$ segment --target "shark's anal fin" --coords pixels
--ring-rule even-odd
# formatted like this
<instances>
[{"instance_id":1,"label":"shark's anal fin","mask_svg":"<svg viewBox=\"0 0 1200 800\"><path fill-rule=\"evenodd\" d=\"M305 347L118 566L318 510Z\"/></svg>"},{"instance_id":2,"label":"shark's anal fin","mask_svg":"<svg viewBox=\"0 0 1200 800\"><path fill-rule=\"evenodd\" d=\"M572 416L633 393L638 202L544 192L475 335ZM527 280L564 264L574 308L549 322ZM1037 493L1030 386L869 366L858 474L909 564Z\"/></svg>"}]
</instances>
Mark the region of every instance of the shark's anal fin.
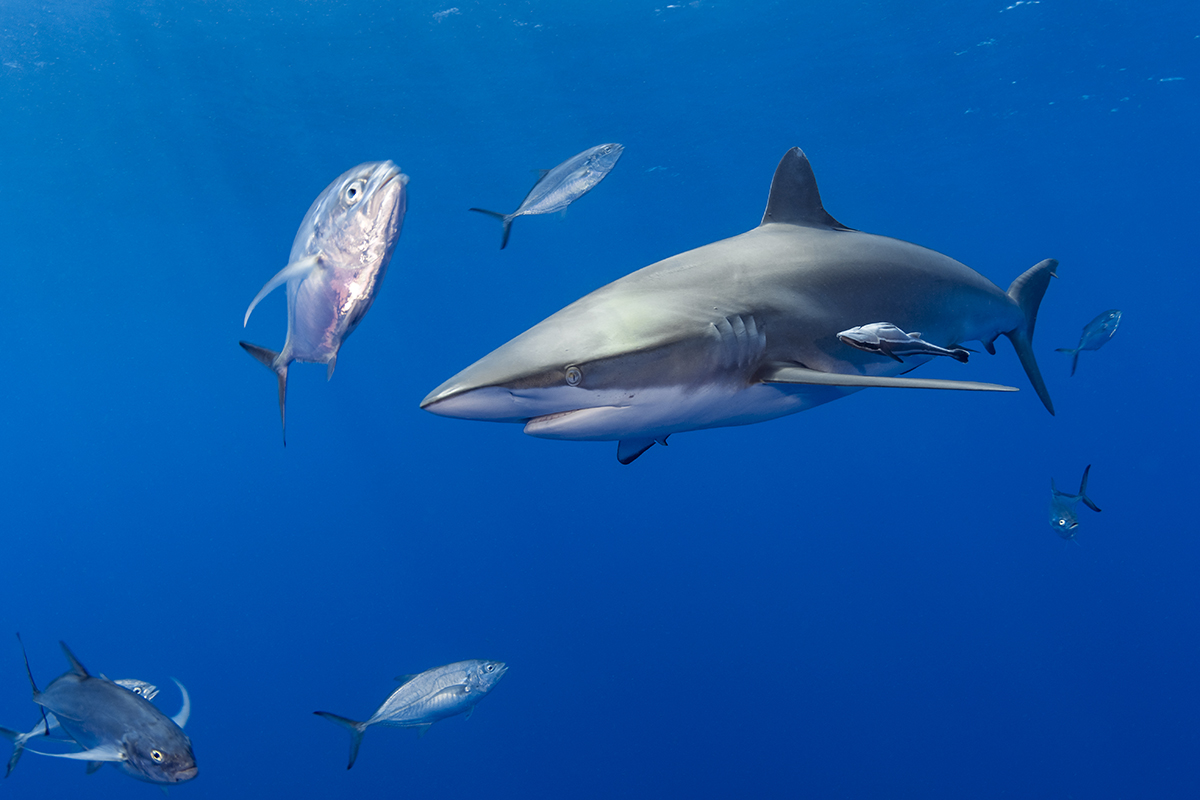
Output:
<instances>
[{"instance_id":1,"label":"shark's anal fin","mask_svg":"<svg viewBox=\"0 0 1200 800\"><path fill-rule=\"evenodd\" d=\"M912 388L975 391L1016 392L1018 388L1003 385L979 382L901 377L872 376L823 372L795 366L782 366L772 368L760 374L760 381L767 383L776 383L851 387Z\"/></svg>"},{"instance_id":2,"label":"shark's anal fin","mask_svg":"<svg viewBox=\"0 0 1200 800\"><path fill-rule=\"evenodd\" d=\"M265 284L249 305L244 317L244 328L248 323L249 317L258 303L272 291L279 286L294 278L304 278L315 268L319 265L320 257L315 255L301 259L286 266Z\"/></svg>"}]
</instances>

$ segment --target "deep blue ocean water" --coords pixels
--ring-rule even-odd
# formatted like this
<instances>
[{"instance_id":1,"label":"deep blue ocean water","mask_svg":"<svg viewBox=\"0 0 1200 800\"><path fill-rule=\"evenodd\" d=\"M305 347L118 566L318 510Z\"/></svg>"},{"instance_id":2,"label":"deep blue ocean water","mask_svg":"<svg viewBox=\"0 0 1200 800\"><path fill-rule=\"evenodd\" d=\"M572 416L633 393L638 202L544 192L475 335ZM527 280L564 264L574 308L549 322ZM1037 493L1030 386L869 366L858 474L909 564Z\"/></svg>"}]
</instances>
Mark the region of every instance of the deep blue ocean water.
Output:
<instances>
[{"instance_id":1,"label":"deep blue ocean water","mask_svg":"<svg viewBox=\"0 0 1200 800\"><path fill-rule=\"evenodd\" d=\"M41 684L66 670L60 638L95 672L154 681L168 715L179 707L171 675L189 687L199 777L171 797L503 797L1156 798L1197 796L1200 543L1195 522L1197 224L1200 9L1194 2L730 2L133 2L11 2L0 8L0 219L6 353L0 421L3 546L0 550L0 725L28 730L37 720L13 631L20 631ZM777 160L796 144L811 157L827 210L851 227L921 243L969 264L1001 286L1046 256L1062 262L1041 310L1034 346L1059 414L1043 410L1006 341L968 364L930 363L919 375L1008 383L1019 395L872 390L765 425L681 434L623 468L612 444L551 442L522 435L520 427L437 418L417 406L433 386L572 300L645 264L756 226ZM267 297L243 332L241 315L258 288L282 267L307 206L334 177L358 162L388 158L410 175L408 216L381 295L326 381L323 366L298 364L290 372L287 448L281 447L274 378L237 346L241 337L277 349L286 331L284 292ZM311 715L317 708L364 719L395 686L392 677L467 658L503 659L511 670L471 718L442 721L427 734L372 728L350 773L345 732ZM499 225L467 208L514 209L540 169L609 140L627 148L614 173L564 215L519 218L502 252ZM27 755L0 790L11 798L156 796L118 771ZM1078 547L1047 526L1050 478L1073 490L1088 463L1099 515L1082 508ZM1116 337L1070 376L1066 348L1095 314L1115 306L1126 314Z\"/></svg>"}]
</instances>

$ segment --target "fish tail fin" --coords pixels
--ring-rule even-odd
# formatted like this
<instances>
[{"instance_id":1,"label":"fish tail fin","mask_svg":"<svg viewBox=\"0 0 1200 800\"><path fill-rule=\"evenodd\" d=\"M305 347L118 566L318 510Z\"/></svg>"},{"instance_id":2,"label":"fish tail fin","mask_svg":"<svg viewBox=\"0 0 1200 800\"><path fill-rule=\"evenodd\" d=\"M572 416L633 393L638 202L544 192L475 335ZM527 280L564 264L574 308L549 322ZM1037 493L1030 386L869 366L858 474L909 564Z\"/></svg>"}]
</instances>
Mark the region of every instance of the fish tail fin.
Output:
<instances>
[{"instance_id":1,"label":"fish tail fin","mask_svg":"<svg viewBox=\"0 0 1200 800\"><path fill-rule=\"evenodd\" d=\"M1081 499L1088 507L1097 512L1101 511L1086 494L1088 479L1091 466L1090 463L1085 469L1081 482L1079 493Z\"/></svg>"},{"instance_id":2,"label":"fish tail fin","mask_svg":"<svg viewBox=\"0 0 1200 800\"><path fill-rule=\"evenodd\" d=\"M1018 305L1024 317L1023 323L1011 331L1006 332L1033 387L1051 416L1055 413L1049 393L1041 374L1032 349L1032 340L1039 307L1050 280L1054 276L1058 263L1056 259L1046 259L1028 270L1013 281L1006 294Z\"/></svg>"},{"instance_id":3,"label":"fish tail fin","mask_svg":"<svg viewBox=\"0 0 1200 800\"><path fill-rule=\"evenodd\" d=\"M24 751L25 738L24 734L0 726L0 735L14 743L14 750L7 764L5 778L11 774Z\"/></svg>"},{"instance_id":4,"label":"fish tail fin","mask_svg":"<svg viewBox=\"0 0 1200 800\"><path fill-rule=\"evenodd\" d=\"M318 711L313 713L349 730L351 739L350 744L349 759L347 770L351 769L355 763L367 724L327 712Z\"/></svg>"},{"instance_id":5,"label":"fish tail fin","mask_svg":"<svg viewBox=\"0 0 1200 800\"><path fill-rule=\"evenodd\" d=\"M1081 348L1056 348L1056 352L1072 354L1072 366L1070 375L1073 376L1076 370L1080 349Z\"/></svg>"},{"instance_id":6,"label":"fish tail fin","mask_svg":"<svg viewBox=\"0 0 1200 800\"><path fill-rule=\"evenodd\" d=\"M515 217L484 209L476 208L470 208L469 210L475 212L489 215L501 220L503 226L502 241L500 249L505 249L509 238L512 222Z\"/></svg>"},{"instance_id":7,"label":"fish tail fin","mask_svg":"<svg viewBox=\"0 0 1200 800\"><path fill-rule=\"evenodd\" d=\"M287 362L281 365L277 363L279 354L268 349L243 341L238 342L250 355L277 374L279 402L281 417L281 426L284 446L286 447L286 422L285 407L288 366Z\"/></svg>"}]
</instances>

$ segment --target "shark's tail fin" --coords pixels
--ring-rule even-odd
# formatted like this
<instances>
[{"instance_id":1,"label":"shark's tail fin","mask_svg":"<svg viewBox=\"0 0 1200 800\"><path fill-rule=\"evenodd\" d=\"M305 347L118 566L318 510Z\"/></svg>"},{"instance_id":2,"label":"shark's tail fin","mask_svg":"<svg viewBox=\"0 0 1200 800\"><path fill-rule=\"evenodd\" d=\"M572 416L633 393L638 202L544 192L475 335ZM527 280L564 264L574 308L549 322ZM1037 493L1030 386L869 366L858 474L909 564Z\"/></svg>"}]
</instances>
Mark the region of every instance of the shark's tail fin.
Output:
<instances>
[{"instance_id":1,"label":"shark's tail fin","mask_svg":"<svg viewBox=\"0 0 1200 800\"><path fill-rule=\"evenodd\" d=\"M351 739L349 755L348 770L352 768L356 760L363 736L367 727L366 723L353 720L327 712L318 711L313 713L349 730Z\"/></svg>"},{"instance_id":2,"label":"shark's tail fin","mask_svg":"<svg viewBox=\"0 0 1200 800\"><path fill-rule=\"evenodd\" d=\"M484 209L476 208L469 208L470 211L481 213L494 217L500 220L503 226L502 241L500 249L505 249L509 238L512 222L515 217Z\"/></svg>"},{"instance_id":3,"label":"shark's tail fin","mask_svg":"<svg viewBox=\"0 0 1200 800\"><path fill-rule=\"evenodd\" d=\"M1071 376L1074 376L1076 370L1080 348L1056 348L1056 352L1072 354Z\"/></svg>"},{"instance_id":4,"label":"shark's tail fin","mask_svg":"<svg viewBox=\"0 0 1200 800\"><path fill-rule=\"evenodd\" d=\"M277 364L278 353L270 350L241 340L240 345L257 360L277 374L279 402L284 446L286 447L286 429L285 406L288 366L287 362L281 365Z\"/></svg>"},{"instance_id":5,"label":"shark's tail fin","mask_svg":"<svg viewBox=\"0 0 1200 800\"><path fill-rule=\"evenodd\" d=\"M1084 471L1079 492L1080 499L1090 508L1094 511L1099 512L1101 511L1086 494L1088 479L1091 465L1089 464Z\"/></svg>"},{"instance_id":6,"label":"shark's tail fin","mask_svg":"<svg viewBox=\"0 0 1200 800\"><path fill-rule=\"evenodd\" d=\"M1011 331L1006 332L1033 387L1046 408L1054 416L1054 410L1052 402L1032 351L1032 339L1039 307L1051 277L1055 275L1058 262L1053 259L1046 259L1028 270L1012 282L1006 294L1021 308L1024 319L1021 325Z\"/></svg>"}]
</instances>

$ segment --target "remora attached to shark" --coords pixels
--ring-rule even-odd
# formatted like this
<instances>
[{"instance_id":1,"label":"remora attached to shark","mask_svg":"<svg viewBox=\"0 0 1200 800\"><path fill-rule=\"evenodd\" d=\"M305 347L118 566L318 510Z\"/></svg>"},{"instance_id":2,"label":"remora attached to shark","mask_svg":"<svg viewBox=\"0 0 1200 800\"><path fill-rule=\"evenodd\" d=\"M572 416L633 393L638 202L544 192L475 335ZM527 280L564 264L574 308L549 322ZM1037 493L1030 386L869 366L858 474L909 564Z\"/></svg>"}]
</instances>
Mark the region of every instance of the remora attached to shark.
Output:
<instances>
[{"instance_id":1,"label":"remora attached to shark","mask_svg":"<svg viewBox=\"0 0 1200 800\"><path fill-rule=\"evenodd\" d=\"M406 211L408 178L390 161L363 163L337 177L316 199L305 216L294 239L288 265L263 286L245 312L244 327L257 304L279 285L287 284L288 334L280 353L242 341L243 348L277 375L281 423L286 433L285 405L288 368L293 361L327 363L327 378L333 374L340 347L363 319L378 293L398 239Z\"/></svg>"},{"instance_id":2,"label":"remora attached to shark","mask_svg":"<svg viewBox=\"0 0 1200 800\"><path fill-rule=\"evenodd\" d=\"M919 355L902 364L843 345L837 333L870 320L888 320L906 330L919 330L931 341L960 342L978 340L994 355L994 340L1003 334L1010 339L1033 387L1051 415L1054 409L1031 348L1037 310L1058 262L1047 258L1018 277L1006 292L975 271L946 256L911 243L849 229L824 211L810 162L798 147L785 154L775 173L762 223L751 231L665 259L596 290L529 329L430 392L420 407L447 417L523 424L527 434L550 439L618 441L618 460L628 464L657 441L677 432L760 422L802 411L869 387L1017 391L996 384L896 377L931 358Z\"/></svg>"}]
</instances>

